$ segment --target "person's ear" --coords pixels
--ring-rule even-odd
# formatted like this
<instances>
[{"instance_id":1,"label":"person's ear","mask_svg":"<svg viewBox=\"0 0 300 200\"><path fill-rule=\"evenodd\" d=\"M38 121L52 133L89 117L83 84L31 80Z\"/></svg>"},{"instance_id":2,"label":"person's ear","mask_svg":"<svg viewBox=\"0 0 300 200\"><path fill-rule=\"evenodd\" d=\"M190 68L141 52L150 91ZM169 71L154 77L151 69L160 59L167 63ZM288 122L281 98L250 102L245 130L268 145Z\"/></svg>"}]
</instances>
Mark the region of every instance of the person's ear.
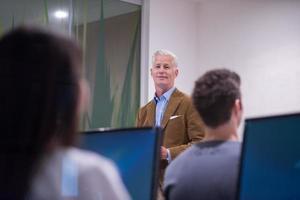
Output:
<instances>
[{"instance_id":1,"label":"person's ear","mask_svg":"<svg viewBox=\"0 0 300 200\"><path fill-rule=\"evenodd\" d=\"M243 111L243 104L240 98L239 101L240 110Z\"/></svg>"},{"instance_id":2,"label":"person's ear","mask_svg":"<svg viewBox=\"0 0 300 200\"><path fill-rule=\"evenodd\" d=\"M244 109L243 108L242 103L240 99L236 99L234 105L234 111L235 113L240 112Z\"/></svg>"},{"instance_id":3,"label":"person's ear","mask_svg":"<svg viewBox=\"0 0 300 200\"><path fill-rule=\"evenodd\" d=\"M151 66L150 71L150 73L153 78L153 68Z\"/></svg>"},{"instance_id":4,"label":"person's ear","mask_svg":"<svg viewBox=\"0 0 300 200\"><path fill-rule=\"evenodd\" d=\"M175 72L176 78L178 76L179 72L178 67L175 68Z\"/></svg>"},{"instance_id":5,"label":"person's ear","mask_svg":"<svg viewBox=\"0 0 300 200\"><path fill-rule=\"evenodd\" d=\"M243 106L241 101L240 99L236 99L234 104L234 108L233 110L234 114L237 118L237 122L239 126L240 123L242 118L243 109Z\"/></svg>"},{"instance_id":6,"label":"person's ear","mask_svg":"<svg viewBox=\"0 0 300 200\"><path fill-rule=\"evenodd\" d=\"M80 80L79 85L79 110L82 114L82 112L86 112L88 109L88 107L90 99L90 89L88 83L85 79L81 79L83 80Z\"/></svg>"}]
</instances>

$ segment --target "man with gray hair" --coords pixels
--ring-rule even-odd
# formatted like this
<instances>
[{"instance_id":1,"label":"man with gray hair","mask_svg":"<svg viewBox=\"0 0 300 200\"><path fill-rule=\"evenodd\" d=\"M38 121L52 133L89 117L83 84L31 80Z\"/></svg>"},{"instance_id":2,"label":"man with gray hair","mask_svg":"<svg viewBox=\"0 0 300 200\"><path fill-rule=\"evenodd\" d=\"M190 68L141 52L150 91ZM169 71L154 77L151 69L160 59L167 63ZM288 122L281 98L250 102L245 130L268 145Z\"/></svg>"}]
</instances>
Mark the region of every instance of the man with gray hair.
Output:
<instances>
[{"instance_id":1,"label":"man with gray hair","mask_svg":"<svg viewBox=\"0 0 300 200\"><path fill-rule=\"evenodd\" d=\"M204 137L204 132L202 120L194 107L190 98L179 90L174 86L175 80L179 73L177 59L175 55L171 52L166 50L159 50L154 53L152 62L151 75L153 79L155 87L155 93L153 99L139 110L137 118L137 126L141 127L144 126L158 126L162 128L163 132L163 144L161 147L161 182L163 176L164 170L168 164L173 160L192 143L199 141Z\"/></svg>"}]
</instances>

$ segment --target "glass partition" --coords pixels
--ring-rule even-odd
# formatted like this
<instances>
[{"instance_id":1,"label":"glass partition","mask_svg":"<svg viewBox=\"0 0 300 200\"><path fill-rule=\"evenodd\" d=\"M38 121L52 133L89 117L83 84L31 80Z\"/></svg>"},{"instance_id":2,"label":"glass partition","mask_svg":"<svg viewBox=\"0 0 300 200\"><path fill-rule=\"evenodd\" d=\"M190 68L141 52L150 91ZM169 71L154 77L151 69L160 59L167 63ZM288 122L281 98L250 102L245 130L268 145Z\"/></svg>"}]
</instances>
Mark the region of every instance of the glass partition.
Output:
<instances>
[{"instance_id":1,"label":"glass partition","mask_svg":"<svg viewBox=\"0 0 300 200\"><path fill-rule=\"evenodd\" d=\"M141 6L117 0L0 0L0 35L9 30L23 24L32 24L42 26L67 35L76 39L81 46L84 54L82 72L90 84L91 94L91 103L88 112L82 116L81 125L82 129L87 129L105 127L112 127L116 128L133 126L135 121L135 116L139 107L140 93L140 72Z\"/></svg>"}]
</instances>

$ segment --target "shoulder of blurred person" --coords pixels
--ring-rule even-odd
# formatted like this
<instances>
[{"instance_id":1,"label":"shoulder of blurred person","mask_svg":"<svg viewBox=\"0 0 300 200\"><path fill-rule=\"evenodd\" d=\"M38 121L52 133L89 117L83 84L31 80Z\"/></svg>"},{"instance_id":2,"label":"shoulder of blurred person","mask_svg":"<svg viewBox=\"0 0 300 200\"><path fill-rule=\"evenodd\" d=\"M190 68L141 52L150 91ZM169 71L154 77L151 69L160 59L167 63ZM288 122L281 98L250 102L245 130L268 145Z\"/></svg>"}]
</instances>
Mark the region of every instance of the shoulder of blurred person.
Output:
<instances>
[{"instance_id":1,"label":"shoulder of blurred person","mask_svg":"<svg viewBox=\"0 0 300 200\"><path fill-rule=\"evenodd\" d=\"M164 191L166 199L175 200L187 199L191 200L195 200L205 196L205 200L213 200L226 199L231 200L235 199L236 189L236 184L238 177L239 164L241 147L241 143L234 141L210 141L206 142L200 142L191 146L191 147L178 156L175 160L168 165L165 175L164 182Z\"/></svg>"},{"instance_id":2,"label":"shoulder of blurred person","mask_svg":"<svg viewBox=\"0 0 300 200\"><path fill-rule=\"evenodd\" d=\"M63 199L74 198L80 200L117 199L131 199L123 184L117 169L113 162L97 154L87 151L74 148L61 149L56 150L50 154L46 156L39 170L33 180L32 185L32 190L30 194L30 199L36 200L41 199L47 200L48 199Z\"/></svg>"}]
</instances>

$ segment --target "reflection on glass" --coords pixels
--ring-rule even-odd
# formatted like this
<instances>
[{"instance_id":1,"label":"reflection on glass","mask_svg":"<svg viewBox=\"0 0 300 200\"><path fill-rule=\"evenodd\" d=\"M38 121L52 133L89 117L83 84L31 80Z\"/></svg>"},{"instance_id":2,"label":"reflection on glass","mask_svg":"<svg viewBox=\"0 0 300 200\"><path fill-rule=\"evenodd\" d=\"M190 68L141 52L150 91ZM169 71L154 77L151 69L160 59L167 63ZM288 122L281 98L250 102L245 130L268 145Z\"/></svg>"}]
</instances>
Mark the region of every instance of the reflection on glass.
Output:
<instances>
[{"instance_id":1,"label":"reflection on glass","mask_svg":"<svg viewBox=\"0 0 300 200\"><path fill-rule=\"evenodd\" d=\"M81 125L82 129L105 127L116 127L133 126L135 121L135 116L139 107L140 91L140 48L141 6L117 0L13 0L0 0L0 35L9 30L17 26L24 24L30 24L42 26L77 39L83 50L84 55L82 72L90 84L91 92L91 103L89 111L83 116Z\"/></svg>"}]
</instances>

